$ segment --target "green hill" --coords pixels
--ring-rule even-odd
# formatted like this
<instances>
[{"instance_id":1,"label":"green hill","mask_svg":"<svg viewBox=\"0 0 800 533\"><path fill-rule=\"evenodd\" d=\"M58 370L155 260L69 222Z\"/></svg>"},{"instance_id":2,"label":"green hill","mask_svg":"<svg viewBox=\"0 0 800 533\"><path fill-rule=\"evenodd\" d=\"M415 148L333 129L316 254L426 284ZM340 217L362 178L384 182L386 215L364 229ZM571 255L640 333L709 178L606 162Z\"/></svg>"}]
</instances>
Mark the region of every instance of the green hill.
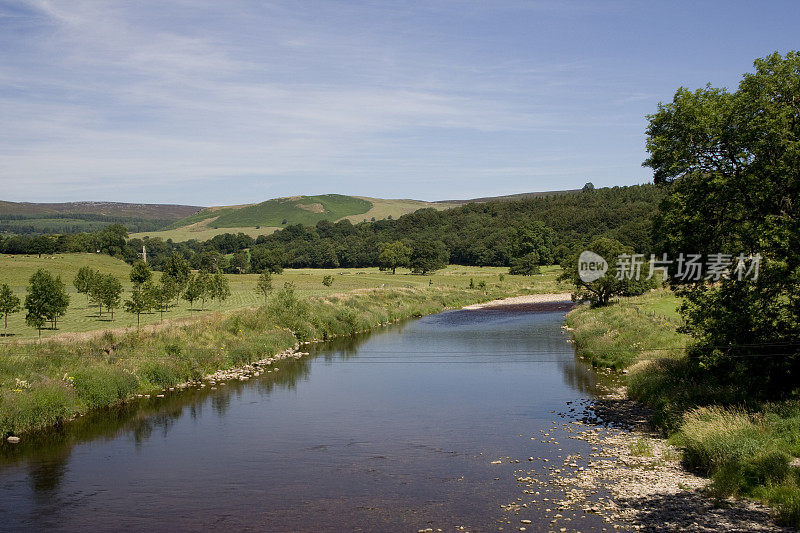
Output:
<instances>
[{"instance_id":1,"label":"green hill","mask_svg":"<svg viewBox=\"0 0 800 533\"><path fill-rule=\"evenodd\" d=\"M312 225L321 220L336 220L348 216L366 213L372 207L372 203L363 199L350 196L334 194L313 196L300 196L274 199L237 209L226 210L208 225L218 228L252 226L280 226L284 224L301 224Z\"/></svg>"}]
</instances>

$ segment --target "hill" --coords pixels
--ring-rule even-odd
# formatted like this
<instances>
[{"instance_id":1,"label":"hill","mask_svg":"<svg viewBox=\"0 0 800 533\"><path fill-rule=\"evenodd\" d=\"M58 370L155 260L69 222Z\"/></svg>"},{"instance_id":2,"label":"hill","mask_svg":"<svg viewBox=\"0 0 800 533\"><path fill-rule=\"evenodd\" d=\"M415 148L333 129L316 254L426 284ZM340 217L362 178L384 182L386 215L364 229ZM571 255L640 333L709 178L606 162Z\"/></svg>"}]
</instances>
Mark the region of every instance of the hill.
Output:
<instances>
[{"instance_id":1,"label":"hill","mask_svg":"<svg viewBox=\"0 0 800 533\"><path fill-rule=\"evenodd\" d=\"M313 225L322 220L336 221L346 219L354 223L391 218L395 219L423 208L446 209L476 202L507 201L578 192L570 190L560 191L538 192L463 200L451 200L431 202L411 199L388 199L332 194L278 198L255 204L209 207L175 222L161 231L151 231L136 233L132 237L160 237L178 242L194 239L202 241L224 233L244 233L254 237L271 233L285 225L298 224Z\"/></svg>"},{"instance_id":2,"label":"hill","mask_svg":"<svg viewBox=\"0 0 800 533\"><path fill-rule=\"evenodd\" d=\"M113 223L123 224L131 232L162 229L174 221L186 217L202 208L197 206L162 204L139 204L112 202L37 203L0 201L0 233L28 234L49 233L72 233L94 231Z\"/></svg>"}]
</instances>

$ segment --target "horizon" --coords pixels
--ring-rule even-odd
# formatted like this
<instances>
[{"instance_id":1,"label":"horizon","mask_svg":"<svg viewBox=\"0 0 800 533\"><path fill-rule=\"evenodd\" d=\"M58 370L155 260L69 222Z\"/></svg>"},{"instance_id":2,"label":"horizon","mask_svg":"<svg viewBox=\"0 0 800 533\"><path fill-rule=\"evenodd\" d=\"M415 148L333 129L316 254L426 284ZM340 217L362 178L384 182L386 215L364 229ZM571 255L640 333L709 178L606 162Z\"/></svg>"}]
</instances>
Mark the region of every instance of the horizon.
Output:
<instances>
[{"instance_id":1,"label":"horizon","mask_svg":"<svg viewBox=\"0 0 800 533\"><path fill-rule=\"evenodd\" d=\"M450 2L379 4L274 1L266 4L151 2L133 4L34 1L0 2L0 41L7 53L0 59L0 112L6 121L0 137L0 180L5 201L44 203L91 201L209 206L236 205L331 190L344 195L432 201L575 189L590 181L597 187L648 183L652 174L644 167L646 117L680 87L735 87L756 58L798 47L792 13L800 14L800 5L792 2L770 2L771 10L741 2L653 5L625 2Z\"/></svg>"}]
</instances>

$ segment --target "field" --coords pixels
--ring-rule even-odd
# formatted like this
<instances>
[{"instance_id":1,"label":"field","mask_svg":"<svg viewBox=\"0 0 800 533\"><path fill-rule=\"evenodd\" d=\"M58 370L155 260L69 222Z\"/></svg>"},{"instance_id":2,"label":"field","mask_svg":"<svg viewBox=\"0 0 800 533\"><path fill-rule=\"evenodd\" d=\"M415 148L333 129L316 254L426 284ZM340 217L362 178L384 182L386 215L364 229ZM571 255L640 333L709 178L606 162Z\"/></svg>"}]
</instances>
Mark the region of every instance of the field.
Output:
<instances>
[{"instance_id":1,"label":"field","mask_svg":"<svg viewBox=\"0 0 800 533\"><path fill-rule=\"evenodd\" d=\"M451 266L430 276L420 276L400 271L395 275L374 268L356 269L286 269L283 274L273 276L273 286L277 289L288 283L294 284L300 297L333 294L358 289L380 287L428 287L431 280L435 287L467 288L472 277L476 285L483 280L491 287L529 289L535 292L565 291L565 287L559 287L555 279L559 271L557 267L545 268L540 276L527 277L507 275L505 268ZM123 301L130 295L131 284L128 278L130 267L125 263L105 255L87 254L60 254L52 256L3 256L0 260L0 283L8 283L23 303L28 279L37 268L44 268L60 276L66 285L71 298L69 311L59 322L59 329L55 331L47 329L42 332L43 338L69 332L82 332L101 329L115 329L136 326L136 317L117 308L113 322L105 313L102 320L97 315L97 307L89 304L85 295L77 293L71 283L79 268L87 265L115 276L124 284ZM205 311L190 310L187 302L183 301L164 316L170 319L198 316L204 312L227 311L240 308L259 306L264 300L254 290L257 274L227 275L232 295L224 302L206 302ZM37 331L25 325L23 311L9 317L8 325L9 339L31 339L37 337ZM151 324L159 321L159 315L154 313L141 316L141 324ZM329 274L334 276L333 286L325 287L322 283L323 277ZM498 281L500 274L504 274L503 282Z\"/></svg>"},{"instance_id":2,"label":"field","mask_svg":"<svg viewBox=\"0 0 800 533\"><path fill-rule=\"evenodd\" d=\"M214 228L208 225L209 220L205 220L188 225L166 230L131 233L129 234L130 238L142 238L147 237L154 238L158 237L165 241L170 238L175 242L182 242L195 239L201 242L212 238L217 235L228 233L236 234L241 232L255 238L262 234L269 235L275 231L278 227L244 227Z\"/></svg>"},{"instance_id":3,"label":"field","mask_svg":"<svg viewBox=\"0 0 800 533\"><path fill-rule=\"evenodd\" d=\"M416 200L402 199L386 199L370 198L364 197L363 199L372 203L372 208L365 213L343 217L354 223L358 223L364 221L369 221L373 218L380 220L391 217L396 219L403 215L425 208L445 209L458 206L457 204L444 202L428 202Z\"/></svg>"}]
</instances>

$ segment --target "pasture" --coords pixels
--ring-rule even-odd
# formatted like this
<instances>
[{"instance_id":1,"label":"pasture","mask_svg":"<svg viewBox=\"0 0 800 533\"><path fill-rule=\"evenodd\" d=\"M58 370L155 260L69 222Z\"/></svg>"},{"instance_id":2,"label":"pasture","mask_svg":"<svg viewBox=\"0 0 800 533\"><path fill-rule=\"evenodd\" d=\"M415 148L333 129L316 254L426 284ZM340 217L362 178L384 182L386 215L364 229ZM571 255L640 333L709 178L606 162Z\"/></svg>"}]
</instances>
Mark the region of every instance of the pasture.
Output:
<instances>
[{"instance_id":1,"label":"pasture","mask_svg":"<svg viewBox=\"0 0 800 533\"><path fill-rule=\"evenodd\" d=\"M287 269L281 274L273 275L273 287L278 290L286 283L293 283L299 296L322 296L366 288L385 287L426 287L431 284L436 287L448 287L468 289L471 277L476 287L483 280L489 287L541 293L569 291L569 287L556 282L560 267L544 267L540 276L509 276L505 267L469 267L452 265L429 276L412 275L406 270L399 269L396 275L375 268L333 269ZM115 310L113 322L106 311L100 319L97 307L76 291L72 283L79 267L88 266L112 274L121 281L124 289L122 302L130 296L132 285L129 279L130 266L120 260L101 254L60 254L48 256L1 256L0 261L0 283L7 283L23 303L29 278L38 268L43 268L61 277L70 295L70 305L66 315L59 320L57 330L43 329L42 339L63 333L136 327L136 317L119 309ZM258 274L226 275L230 284L231 296L223 302L207 301L204 310L197 301L191 310L184 300L164 315L165 320L198 316L210 313L260 306L264 298L255 291ZM0 341L37 338L37 331L24 323L25 309L8 317L8 337ZM141 315L141 325L157 323L160 319L157 312ZM322 280L325 275L334 275L334 281L331 287L324 286Z\"/></svg>"}]
</instances>

